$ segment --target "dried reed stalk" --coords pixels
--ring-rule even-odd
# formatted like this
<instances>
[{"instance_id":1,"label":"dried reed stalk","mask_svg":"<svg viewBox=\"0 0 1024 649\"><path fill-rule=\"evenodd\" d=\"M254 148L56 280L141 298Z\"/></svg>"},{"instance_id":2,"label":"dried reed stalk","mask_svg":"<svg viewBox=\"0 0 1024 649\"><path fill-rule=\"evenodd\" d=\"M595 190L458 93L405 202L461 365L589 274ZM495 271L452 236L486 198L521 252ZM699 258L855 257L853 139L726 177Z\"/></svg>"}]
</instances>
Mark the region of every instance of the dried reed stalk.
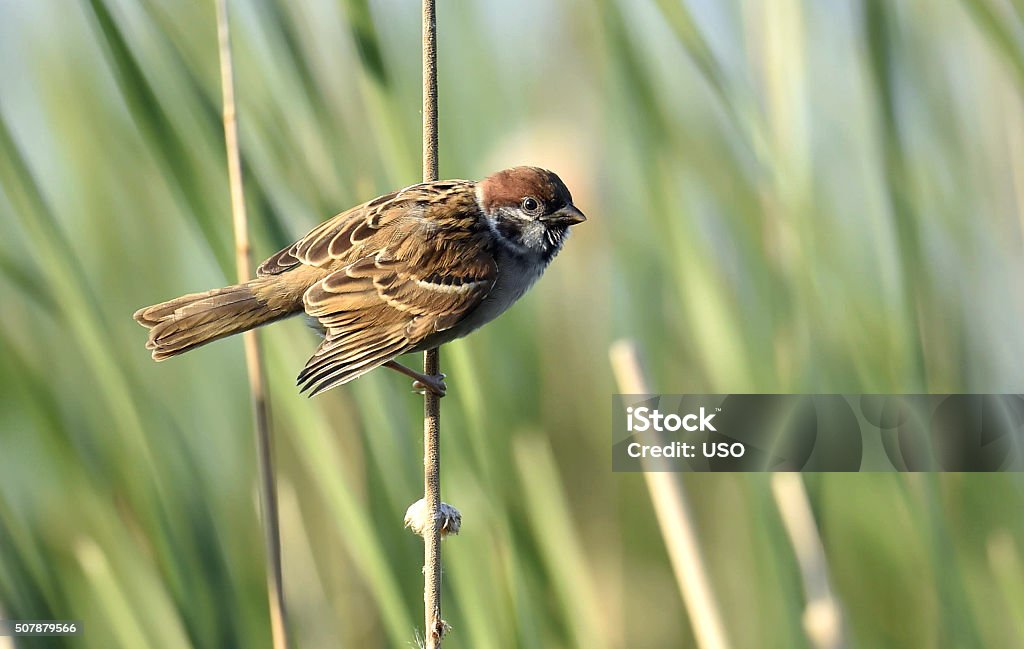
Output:
<instances>
[{"instance_id":1,"label":"dried reed stalk","mask_svg":"<svg viewBox=\"0 0 1024 649\"><path fill-rule=\"evenodd\" d=\"M243 338L255 429L258 458L259 489L266 554L268 594L273 649L288 648L282 572L278 510L266 382L262 366L262 358L257 330L244 332ZM217 20L224 129L235 245L237 280L241 283L250 279L251 258L239 147L227 0L217 0Z\"/></svg>"},{"instance_id":2,"label":"dried reed stalk","mask_svg":"<svg viewBox=\"0 0 1024 649\"><path fill-rule=\"evenodd\" d=\"M721 619L720 611L709 584L683 486L673 473L646 470L643 474L683 601L686 607L697 645L701 649L728 649L729 645ZM633 341L623 340L613 344L610 350L611 365L621 394L650 394L650 388L642 369L637 348Z\"/></svg>"}]
</instances>

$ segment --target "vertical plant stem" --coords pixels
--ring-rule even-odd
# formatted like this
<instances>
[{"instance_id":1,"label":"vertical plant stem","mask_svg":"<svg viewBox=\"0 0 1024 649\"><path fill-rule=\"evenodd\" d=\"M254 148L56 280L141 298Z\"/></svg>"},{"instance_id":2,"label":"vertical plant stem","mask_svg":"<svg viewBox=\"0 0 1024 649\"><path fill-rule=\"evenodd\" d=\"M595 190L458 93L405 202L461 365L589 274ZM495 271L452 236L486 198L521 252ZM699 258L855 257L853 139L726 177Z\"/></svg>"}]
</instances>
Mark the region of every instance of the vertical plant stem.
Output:
<instances>
[{"instance_id":1,"label":"vertical plant stem","mask_svg":"<svg viewBox=\"0 0 1024 649\"><path fill-rule=\"evenodd\" d=\"M776 473L771 478L772 491L788 536L792 544L803 582L807 603L802 618L804 628L811 646L815 649L843 649L846 645L843 618L843 614L831 586L823 543L819 534L802 477L793 473Z\"/></svg>"},{"instance_id":2,"label":"vertical plant stem","mask_svg":"<svg viewBox=\"0 0 1024 649\"><path fill-rule=\"evenodd\" d=\"M659 471L645 462L644 477L683 601L686 607L698 649L730 649L720 610L711 588L686 496L682 484L673 473ZM610 350L611 365L621 394L644 395L651 394L650 387L640 362L638 349L632 340L622 340L613 344Z\"/></svg>"},{"instance_id":3,"label":"vertical plant stem","mask_svg":"<svg viewBox=\"0 0 1024 649\"><path fill-rule=\"evenodd\" d=\"M441 615L441 532L438 522L441 501L440 494L440 398L428 390L424 394L424 499L429 523L424 531L424 591L425 645L429 649L441 646L444 624ZM422 0L423 127L423 181L428 182L438 180L437 64L436 59L436 12L434 0ZM424 373L428 375L440 374L439 349L433 348L424 353Z\"/></svg>"},{"instance_id":4,"label":"vertical plant stem","mask_svg":"<svg viewBox=\"0 0 1024 649\"><path fill-rule=\"evenodd\" d=\"M273 649L288 649L283 588L278 509L266 384L258 335L255 330L243 333L243 338L254 421L258 459L258 477L266 555L268 594ZM218 39L223 107L223 119L235 243L237 278L240 283L250 279L251 256L241 170L230 41L227 0L217 0Z\"/></svg>"}]
</instances>

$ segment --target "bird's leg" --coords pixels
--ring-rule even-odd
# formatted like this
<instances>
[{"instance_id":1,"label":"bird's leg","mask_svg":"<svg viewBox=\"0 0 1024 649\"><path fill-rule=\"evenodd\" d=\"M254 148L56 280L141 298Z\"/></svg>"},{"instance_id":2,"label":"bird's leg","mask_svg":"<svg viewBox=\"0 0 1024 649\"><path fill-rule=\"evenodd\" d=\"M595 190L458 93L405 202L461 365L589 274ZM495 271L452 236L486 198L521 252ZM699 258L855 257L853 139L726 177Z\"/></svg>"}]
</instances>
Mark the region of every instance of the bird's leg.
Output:
<instances>
[{"instance_id":1,"label":"bird's leg","mask_svg":"<svg viewBox=\"0 0 1024 649\"><path fill-rule=\"evenodd\" d=\"M426 375L409 368L393 360L385 363L383 366L394 370L414 379L413 388L418 391L428 390L439 397L442 397L446 395L445 374L433 375Z\"/></svg>"}]
</instances>

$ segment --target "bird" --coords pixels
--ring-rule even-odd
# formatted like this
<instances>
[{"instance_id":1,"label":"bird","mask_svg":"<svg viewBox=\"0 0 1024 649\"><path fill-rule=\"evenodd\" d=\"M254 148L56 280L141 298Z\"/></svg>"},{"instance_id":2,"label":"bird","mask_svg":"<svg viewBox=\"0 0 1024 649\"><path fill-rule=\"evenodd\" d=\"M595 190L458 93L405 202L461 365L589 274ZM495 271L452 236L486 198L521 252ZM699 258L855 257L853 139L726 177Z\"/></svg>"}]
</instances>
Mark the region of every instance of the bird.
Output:
<instances>
[{"instance_id":1,"label":"bird","mask_svg":"<svg viewBox=\"0 0 1024 649\"><path fill-rule=\"evenodd\" d=\"M260 264L253 279L231 286L183 296L135 311L133 318L150 331L146 345L155 361L163 361L211 342L304 312L323 339L296 379L301 392L312 396L353 380L382 365L415 379L414 387L443 397L447 389L444 375L425 375L394 361L399 355L428 350L466 335L502 314L537 281L565 243L571 227L587 220L556 173L537 167L521 166L498 171L479 181L449 180L418 183L381 196L332 217Z\"/></svg>"}]
</instances>

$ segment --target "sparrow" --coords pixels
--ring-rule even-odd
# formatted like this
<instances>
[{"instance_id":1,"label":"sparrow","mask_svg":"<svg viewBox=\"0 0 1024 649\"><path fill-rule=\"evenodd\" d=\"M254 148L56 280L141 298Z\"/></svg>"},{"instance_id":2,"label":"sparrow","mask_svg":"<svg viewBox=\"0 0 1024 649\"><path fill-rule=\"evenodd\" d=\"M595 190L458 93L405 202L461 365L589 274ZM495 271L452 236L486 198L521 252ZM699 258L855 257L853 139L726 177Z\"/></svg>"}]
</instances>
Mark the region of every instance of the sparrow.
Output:
<instances>
[{"instance_id":1,"label":"sparrow","mask_svg":"<svg viewBox=\"0 0 1024 649\"><path fill-rule=\"evenodd\" d=\"M420 183L379 197L334 216L262 263L251 281L185 296L138 310L133 318L150 331L146 347L158 362L216 340L304 312L324 338L297 378L298 385L311 396L355 379L383 365L416 379L416 387L444 396L444 375L427 376L395 362L395 357L432 348L464 336L502 314L532 286L561 249L572 226L587 219L573 204L569 190L554 172L534 167L515 167L494 173L481 181L451 180Z\"/></svg>"}]
</instances>

